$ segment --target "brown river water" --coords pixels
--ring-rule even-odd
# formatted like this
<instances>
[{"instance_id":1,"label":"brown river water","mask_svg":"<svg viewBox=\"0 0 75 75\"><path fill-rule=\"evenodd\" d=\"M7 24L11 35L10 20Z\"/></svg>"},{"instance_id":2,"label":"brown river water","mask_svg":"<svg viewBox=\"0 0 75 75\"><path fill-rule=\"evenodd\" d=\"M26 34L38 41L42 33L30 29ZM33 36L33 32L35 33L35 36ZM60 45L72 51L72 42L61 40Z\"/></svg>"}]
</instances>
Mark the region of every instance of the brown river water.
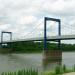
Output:
<instances>
[{"instance_id":1,"label":"brown river water","mask_svg":"<svg viewBox=\"0 0 75 75\"><path fill-rule=\"evenodd\" d=\"M35 54L0 54L0 73L3 72L15 71L23 69L31 69L29 68L38 69L39 71L43 71L44 67L45 68L42 62L43 57L42 53L39 53ZM75 63L75 52L63 52L62 55L62 64L64 64L68 67L72 67ZM52 65L47 65L47 69L51 68L53 66L57 64L55 63L50 64Z\"/></svg>"}]
</instances>

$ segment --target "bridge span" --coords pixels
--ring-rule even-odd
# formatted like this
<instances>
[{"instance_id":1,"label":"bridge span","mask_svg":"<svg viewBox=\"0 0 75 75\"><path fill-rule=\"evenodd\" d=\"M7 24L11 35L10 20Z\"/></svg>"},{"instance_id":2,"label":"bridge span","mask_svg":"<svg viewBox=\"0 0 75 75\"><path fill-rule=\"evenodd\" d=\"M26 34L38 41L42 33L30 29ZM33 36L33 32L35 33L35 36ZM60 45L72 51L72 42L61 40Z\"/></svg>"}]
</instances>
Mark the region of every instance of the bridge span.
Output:
<instances>
[{"instance_id":1,"label":"bridge span","mask_svg":"<svg viewBox=\"0 0 75 75\"><path fill-rule=\"evenodd\" d=\"M66 39L66 40L75 39L75 35L61 35L61 36L49 36L47 37L47 41L65 40ZM21 41L22 42L22 41L43 41L44 40L44 37L39 37L39 38L38 37L35 37L35 38L25 38L25 39L12 39L12 40L4 41L2 43L11 43L11 42L18 42L18 41ZM1 43L1 42L0 43Z\"/></svg>"}]
</instances>

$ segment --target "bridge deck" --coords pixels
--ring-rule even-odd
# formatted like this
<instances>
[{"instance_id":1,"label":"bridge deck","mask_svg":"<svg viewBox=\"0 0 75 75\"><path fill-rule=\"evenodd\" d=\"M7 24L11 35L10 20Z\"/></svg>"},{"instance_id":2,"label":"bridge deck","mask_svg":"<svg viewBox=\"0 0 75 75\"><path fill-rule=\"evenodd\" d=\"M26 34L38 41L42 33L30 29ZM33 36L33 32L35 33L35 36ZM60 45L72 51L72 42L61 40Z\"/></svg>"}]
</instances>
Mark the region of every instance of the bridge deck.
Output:
<instances>
[{"instance_id":1,"label":"bridge deck","mask_svg":"<svg viewBox=\"0 0 75 75\"><path fill-rule=\"evenodd\" d=\"M48 41L53 40L53 41L56 40L66 40L71 39L75 39L75 35L62 35L60 36L48 36L47 39ZM14 39L10 41L3 41L3 43L15 42L22 41L41 41L45 38L44 37L41 37L37 38L32 38L22 39L18 39L14 40ZM1 42L0 41L0 43L1 43Z\"/></svg>"}]
</instances>

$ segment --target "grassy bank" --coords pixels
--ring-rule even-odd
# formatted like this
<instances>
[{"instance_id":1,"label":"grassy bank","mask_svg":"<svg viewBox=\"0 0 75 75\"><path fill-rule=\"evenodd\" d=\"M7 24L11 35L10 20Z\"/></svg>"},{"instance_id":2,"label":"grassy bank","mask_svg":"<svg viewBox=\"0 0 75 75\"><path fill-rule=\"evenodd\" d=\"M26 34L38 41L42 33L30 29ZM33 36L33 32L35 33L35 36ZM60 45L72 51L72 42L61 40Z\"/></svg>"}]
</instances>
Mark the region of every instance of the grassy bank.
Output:
<instances>
[{"instance_id":1,"label":"grassy bank","mask_svg":"<svg viewBox=\"0 0 75 75\"><path fill-rule=\"evenodd\" d=\"M30 69L32 70L26 70L24 69L25 70L21 70L14 72L6 72L8 73L4 72L0 75L61 75L65 73L75 72L75 64L74 67L71 69L66 68L65 64L63 67L59 66L57 66L53 72L43 72L39 74L37 69L37 71L35 70Z\"/></svg>"},{"instance_id":2,"label":"grassy bank","mask_svg":"<svg viewBox=\"0 0 75 75\"><path fill-rule=\"evenodd\" d=\"M0 75L38 75L38 71L32 70L27 70L23 69L25 70L20 70L16 72L4 72Z\"/></svg>"},{"instance_id":3,"label":"grassy bank","mask_svg":"<svg viewBox=\"0 0 75 75\"><path fill-rule=\"evenodd\" d=\"M41 75L63 75L65 73L75 72L75 64L72 69L68 68L64 65L62 66L64 67L58 66L56 67L54 71L55 72L46 72Z\"/></svg>"}]
</instances>

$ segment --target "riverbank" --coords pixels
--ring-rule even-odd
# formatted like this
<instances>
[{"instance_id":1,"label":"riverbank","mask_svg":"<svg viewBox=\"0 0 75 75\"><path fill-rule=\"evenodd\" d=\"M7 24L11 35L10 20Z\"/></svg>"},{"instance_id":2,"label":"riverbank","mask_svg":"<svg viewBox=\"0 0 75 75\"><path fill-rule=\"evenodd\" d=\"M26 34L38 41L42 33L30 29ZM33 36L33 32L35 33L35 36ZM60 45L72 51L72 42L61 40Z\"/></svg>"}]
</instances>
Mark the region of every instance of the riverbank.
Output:
<instances>
[{"instance_id":1,"label":"riverbank","mask_svg":"<svg viewBox=\"0 0 75 75\"><path fill-rule=\"evenodd\" d=\"M42 50L17 50L13 49L15 50L8 48L0 48L0 54L5 54L14 53L18 54L23 53L31 53L29 54L36 53L34 54L38 53L42 53L43 52L43 48ZM75 52L75 51L63 51L63 50L61 51L66 53L69 52L67 53L74 52ZM52 51L52 50L51 49L51 51Z\"/></svg>"},{"instance_id":2,"label":"riverbank","mask_svg":"<svg viewBox=\"0 0 75 75\"><path fill-rule=\"evenodd\" d=\"M47 71L49 72L43 72L39 73L38 70L31 69L27 70L24 69L13 72L4 72L0 75L75 75L75 69L69 70L71 69L66 69L66 68L65 64L63 67L57 66L53 72L51 71L52 72ZM73 71L73 72L72 73L72 71ZM68 73L67 74L67 72L68 72ZM70 72L71 72L71 73L70 74Z\"/></svg>"},{"instance_id":3,"label":"riverbank","mask_svg":"<svg viewBox=\"0 0 75 75\"><path fill-rule=\"evenodd\" d=\"M42 42L13 42L15 43L10 43L12 44L8 43L7 46L2 46L4 47L0 48L0 52L4 51L4 48L6 52L6 48L8 52L12 52L21 53L33 53L31 52L35 53L42 52L42 51L44 47L44 43ZM61 50L64 52L70 52L71 50L71 52L75 51L75 44L61 44ZM59 50L58 45L57 43L53 43L47 42L47 50Z\"/></svg>"},{"instance_id":4,"label":"riverbank","mask_svg":"<svg viewBox=\"0 0 75 75\"><path fill-rule=\"evenodd\" d=\"M32 51L28 50L19 50L19 51L14 49L14 50L10 48L0 48L0 54L7 54L11 53L9 54L14 53L18 54L21 53L31 53L29 54L36 53L34 54L38 53L42 53L44 51L42 50L32 50L34 51L30 50Z\"/></svg>"}]
</instances>

